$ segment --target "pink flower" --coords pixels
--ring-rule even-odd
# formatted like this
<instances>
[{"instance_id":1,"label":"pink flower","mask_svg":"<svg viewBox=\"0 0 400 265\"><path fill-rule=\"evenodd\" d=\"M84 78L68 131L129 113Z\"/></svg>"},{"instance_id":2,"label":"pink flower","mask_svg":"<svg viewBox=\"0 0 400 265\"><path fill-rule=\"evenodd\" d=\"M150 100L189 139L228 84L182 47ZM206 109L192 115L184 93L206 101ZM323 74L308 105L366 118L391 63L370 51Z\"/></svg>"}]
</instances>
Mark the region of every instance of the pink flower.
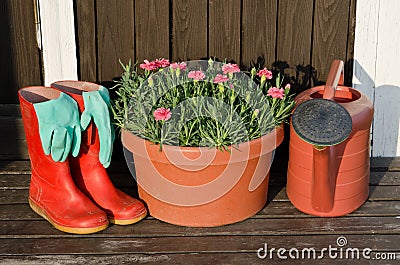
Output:
<instances>
[{"instance_id":1,"label":"pink flower","mask_svg":"<svg viewBox=\"0 0 400 265\"><path fill-rule=\"evenodd\" d=\"M149 71L158 69L159 66L158 65L155 61L151 61L151 62L147 60L144 60L144 63L140 64L140 68L144 69Z\"/></svg>"},{"instance_id":2,"label":"pink flower","mask_svg":"<svg viewBox=\"0 0 400 265\"><path fill-rule=\"evenodd\" d=\"M228 64L224 64L222 67L223 74L233 73L240 72L240 69L237 64L233 64L229 63Z\"/></svg>"},{"instance_id":3,"label":"pink flower","mask_svg":"<svg viewBox=\"0 0 400 265\"><path fill-rule=\"evenodd\" d=\"M162 120L165 121L169 120L171 117L171 112L169 108L167 109L163 107L156 109L153 114L154 117L156 121Z\"/></svg>"},{"instance_id":4,"label":"pink flower","mask_svg":"<svg viewBox=\"0 0 400 265\"><path fill-rule=\"evenodd\" d=\"M156 59L155 62L158 67L168 67L170 65L170 61L169 60L164 58L159 58L161 59Z\"/></svg>"},{"instance_id":5,"label":"pink flower","mask_svg":"<svg viewBox=\"0 0 400 265\"><path fill-rule=\"evenodd\" d=\"M200 70L198 71L190 71L188 74L188 78L191 78L198 81L203 80L205 78L205 74L201 71Z\"/></svg>"},{"instance_id":6,"label":"pink flower","mask_svg":"<svg viewBox=\"0 0 400 265\"><path fill-rule=\"evenodd\" d=\"M283 99L284 97L284 89L282 88L280 89L276 87L272 87L268 90L267 95L267 96L271 96L272 98L276 98Z\"/></svg>"},{"instance_id":7,"label":"pink flower","mask_svg":"<svg viewBox=\"0 0 400 265\"><path fill-rule=\"evenodd\" d=\"M153 61L144 60L144 63L140 64L140 68L150 71L155 70L161 67L166 67L170 65L170 64L169 60L164 58L160 58Z\"/></svg>"},{"instance_id":8,"label":"pink flower","mask_svg":"<svg viewBox=\"0 0 400 265\"><path fill-rule=\"evenodd\" d=\"M218 74L217 74L214 79L213 82L216 83L220 83L224 82L229 81L229 79L226 75Z\"/></svg>"},{"instance_id":9,"label":"pink flower","mask_svg":"<svg viewBox=\"0 0 400 265\"><path fill-rule=\"evenodd\" d=\"M288 83L287 85L286 83L285 89L290 89L291 87L292 86Z\"/></svg>"},{"instance_id":10,"label":"pink flower","mask_svg":"<svg viewBox=\"0 0 400 265\"><path fill-rule=\"evenodd\" d=\"M257 75L260 77L266 76L264 77L267 79L272 79L272 72L270 71L266 68L263 69L258 71Z\"/></svg>"},{"instance_id":11,"label":"pink flower","mask_svg":"<svg viewBox=\"0 0 400 265\"><path fill-rule=\"evenodd\" d=\"M176 63L172 63L170 66L175 70L178 69L182 70L186 70L187 65L186 64L185 62L174 62Z\"/></svg>"}]
</instances>

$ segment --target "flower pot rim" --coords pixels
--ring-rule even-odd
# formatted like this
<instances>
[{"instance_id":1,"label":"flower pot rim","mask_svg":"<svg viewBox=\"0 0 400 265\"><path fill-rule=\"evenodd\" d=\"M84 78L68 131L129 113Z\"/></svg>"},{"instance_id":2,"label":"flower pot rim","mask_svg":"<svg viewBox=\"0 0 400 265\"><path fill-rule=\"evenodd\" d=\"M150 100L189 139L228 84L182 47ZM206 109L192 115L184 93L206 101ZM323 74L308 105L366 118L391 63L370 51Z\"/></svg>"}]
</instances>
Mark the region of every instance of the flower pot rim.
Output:
<instances>
[{"instance_id":1,"label":"flower pot rim","mask_svg":"<svg viewBox=\"0 0 400 265\"><path fill-rule=\"evenodd\" d=\"M121 130L122 132L121 138L123 146L136 156L145 157L149 157L154 161L170 163L170 159L173 155L174 160L181 160L177 163L183 165L198 164L202 160L196 159L199 155L208 157L213 156L214 157L212 165L240 162L255 158L273 151L282 143L284 135L283 130L283 123L279 126L276 126L272 131L262 136L252 140L235 145L228 146L229 151L222 151L215 147L211 148L207 147L186 147L166 145L162 145L162 150L160 153L160 145L139 137L124 129ZM183 159L176 158L181 156Z\"/></svg>"}]
</instances>

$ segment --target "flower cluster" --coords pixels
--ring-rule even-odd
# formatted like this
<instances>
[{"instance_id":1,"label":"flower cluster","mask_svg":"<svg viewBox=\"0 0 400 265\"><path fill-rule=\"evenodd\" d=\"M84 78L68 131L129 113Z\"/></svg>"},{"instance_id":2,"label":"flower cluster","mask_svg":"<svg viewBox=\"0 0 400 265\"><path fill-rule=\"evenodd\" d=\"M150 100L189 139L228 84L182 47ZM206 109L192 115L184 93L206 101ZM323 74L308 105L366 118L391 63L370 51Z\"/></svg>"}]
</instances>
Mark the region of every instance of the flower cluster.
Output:
<instances>
[{"instance_id":1,"label":"flower cluster","mask_svg":"<svg viewBox=\"0 0 400 265\"><path fill-rule=\"evenodd\" d=\"M161 59L157 59L153 61L144 60L144 61L141 65L140 63L140 68L144 69L148 71L151 71L156 70L160 68L168 67L170 65L170 61L168 59L162 58Z\"/></svg>"},{"instance_id":2,"label":"flower cluster","mask_svg":"<svg viewBox=\"0 0 400 265\"><path fill-rule=\"evenodd\" d=\"M171 62L163 57L152 61L146 60L138 66L146 72L140 75L130 64L123 66L125 71L116 87L119 97L114 101L113 110L117 125L143 138L160 145L165 144L187 146L213 146L224 149L228 146L260 137L288 120L295 103L290 94L290 85L283 86L283 78L278 74L274 81L272 72L266 68L258 70L253 68L250 73L241 71L237 64L216 62L211 59L207 62L201 60L196 63L186 62Z\"/></svg>"}]
</instances>

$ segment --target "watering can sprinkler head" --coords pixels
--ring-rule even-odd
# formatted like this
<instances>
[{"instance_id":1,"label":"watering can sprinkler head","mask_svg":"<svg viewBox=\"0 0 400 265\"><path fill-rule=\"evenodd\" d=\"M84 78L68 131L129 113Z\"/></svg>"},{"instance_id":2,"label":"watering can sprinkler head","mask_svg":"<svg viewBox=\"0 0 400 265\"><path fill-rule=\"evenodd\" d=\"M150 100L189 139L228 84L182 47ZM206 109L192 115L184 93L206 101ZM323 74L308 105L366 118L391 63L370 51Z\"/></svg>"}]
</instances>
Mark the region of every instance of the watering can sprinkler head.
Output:
<instances>
[{"instance_id":1,"label":"watering can sprinkler head","mask_svg":"<svg viewBox=\"0 0 400 265\"><path fill-rule=\"evenodd\" d=\"M331 100L323 99L313 99L301 103L295 110L292 117L292 122L293 128L297 135L304 141L313 145L316 149L321 150L327 147L336 145L347 139L352 130L352 119L348 111L341 105Z\"/></svg>"}]
</instances>

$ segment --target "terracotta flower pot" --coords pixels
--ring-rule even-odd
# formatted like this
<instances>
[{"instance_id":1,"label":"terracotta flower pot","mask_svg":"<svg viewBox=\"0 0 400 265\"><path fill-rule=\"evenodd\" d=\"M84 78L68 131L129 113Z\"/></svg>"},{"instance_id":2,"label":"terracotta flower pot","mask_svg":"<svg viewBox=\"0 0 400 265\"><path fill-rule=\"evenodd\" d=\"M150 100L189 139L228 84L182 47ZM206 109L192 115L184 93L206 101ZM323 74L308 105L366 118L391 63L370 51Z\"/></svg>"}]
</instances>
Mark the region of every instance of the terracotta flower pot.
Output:
<instances>
[{"instance_id":1,"label":"terracotta flower pot","mask_svg":"<svg viewBox=\"0 0 400 265\"><path fill-rule=\"evenodd\" d=\"M241 221L253 215L262 209L266 203L269 179L269 171L275 149L283 140L283 127L278 127L270 133L260 138L229 148L230 152L222 152L215 148L199 147L184 147L163 145L161 153L159 146L138 137L125 130L122 131L122 142L124 146L134 157L139 194L140 198L146 202L151 215L159 220L178 225L198 227L207 227L224 225Z\"/></svg>"}]
</instances>

